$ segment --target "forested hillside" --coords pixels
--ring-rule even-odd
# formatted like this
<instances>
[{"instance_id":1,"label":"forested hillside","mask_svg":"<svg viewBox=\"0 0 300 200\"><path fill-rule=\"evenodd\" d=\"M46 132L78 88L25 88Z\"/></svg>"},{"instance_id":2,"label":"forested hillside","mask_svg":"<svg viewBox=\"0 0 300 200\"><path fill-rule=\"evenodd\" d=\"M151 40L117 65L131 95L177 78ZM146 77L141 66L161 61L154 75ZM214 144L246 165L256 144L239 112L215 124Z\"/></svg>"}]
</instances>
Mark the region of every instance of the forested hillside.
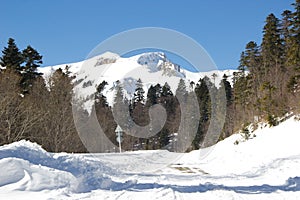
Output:
<instances>
[{"instance_id":1,"label":"forested hillside","mask_svg":"<svg viewBox=\"0 0 300 200\"><path fill-rule=\"evenodd\" d=\"M267 16L263 30L263 37L260 45L254 41L250 41L246 46L245 51L242 52L240 60L239 72L235 74L234 89L234 103L235 123L237 128L242 124L246 124L254 121L267 120L272 125L277 125L276 117L280 117L289 112L294 112L298 113L300 106L299 101L300 61L300 1L298 0L293 4L295 11L286 10L282 14L281 20L273 14Z\"/></svg>"}]
</instances>

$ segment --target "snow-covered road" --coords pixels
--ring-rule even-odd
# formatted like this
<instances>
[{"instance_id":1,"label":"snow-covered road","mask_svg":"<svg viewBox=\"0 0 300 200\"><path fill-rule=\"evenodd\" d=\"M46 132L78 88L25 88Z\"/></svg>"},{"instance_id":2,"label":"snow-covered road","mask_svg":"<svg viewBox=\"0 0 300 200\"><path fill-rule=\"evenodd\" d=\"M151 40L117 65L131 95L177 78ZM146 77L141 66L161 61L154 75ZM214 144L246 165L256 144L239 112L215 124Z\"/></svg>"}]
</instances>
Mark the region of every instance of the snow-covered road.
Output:
<instances>
[{"instance_id":1,"label":"snow-covered road","mask_svg":"<svg viewBox=\"0 0 300 200\"><path fill-rule=\"evenodd\" d=\"M275 127L258 128L255 132L256 137L245 142L241 142L237 145L233 144L238 140L241 141L241 135L234 135L208 149L182 154L173 153L166 151L145 151L103 154L69 154L63 153L55 154L44 151L39 145L26 141L22 141L0 147L0 199L125 199L223 199L300 199L300 122L292 118Z\"/></svg>"}]
</instances>

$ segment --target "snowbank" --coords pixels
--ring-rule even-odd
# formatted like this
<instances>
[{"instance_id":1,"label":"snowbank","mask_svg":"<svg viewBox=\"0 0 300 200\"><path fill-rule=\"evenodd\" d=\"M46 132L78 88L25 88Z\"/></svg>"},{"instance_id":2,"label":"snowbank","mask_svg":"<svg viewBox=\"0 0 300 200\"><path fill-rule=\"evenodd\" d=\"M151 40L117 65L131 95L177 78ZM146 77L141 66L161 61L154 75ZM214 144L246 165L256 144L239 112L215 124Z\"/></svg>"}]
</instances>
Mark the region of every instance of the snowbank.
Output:
<instances>
[{"instance_id":1,"label":"snowbank","mask_svg":"<svg viewBox=\"0 0 300 200\"><path fill-rule=\"evenodd\" d=\"M210 148L185 154L177 154L165 151L147 151L131 152L120 154L83 154L49 153L43 150L39 145L26 141L22 141L0 147L0 199L113 199L160 199L300 199L300 150L299 146L300 136L300 122L291 118L278 126L261 128L255 131L256 138L234 145L235 141L242 137L238 135L234 135ZM178 160L168 164L168 159L158 159L166 156L182 157ZM157 167L157 171L145 173L148 163L152 167ZM131 166L137 171L129 173ZM148 158L153 158L151 163ZM167 167L161 169L162 165Z\"/></svg>"},{"instance_id":2,"label":"snowbank","mask_svg":"<svg viewBox=\"0 0 300 200\"><path fill-rule=\"evenodd\" d=\"M300 175L299 171L300 167L300 149L299 145L300 137L300 122L296 120L292 117L278 126L260 128L254 131L255 138L240 143L236 146L235 141L240 140L242 136L238 134L233 135L225 140L220 142L216 145L207 149L194 151L186 155L178 162L183 165L192 165L201 166L202 170L212 175L217 176L247 177L254 178L250 180L260 180L259 183L263 183L266 179L274 184L283 184L289 177L293 177L295 174Z\"/></svg>"},{"instance_id":3,"label":"snowbank","mask_svg":"<svg viewBox=\"0 0 300 200\"><path fill-rule=\"evenodd\" d=\"M18 142L0 147L0 168L8 173L0 173L0 187L7 185L10 189L38 191L45 190L51 190L60 188L64 188L73 192L85 192L101 188L103 189L110 188L113 183L109 178L105 176L105 173L113 174L116 172L103 163L89 160L87 160L81 155L71 155L64 153L55 154L53 153L49 153L44 150L37 144L26 141Z\"/></svg>"}]
</instances>

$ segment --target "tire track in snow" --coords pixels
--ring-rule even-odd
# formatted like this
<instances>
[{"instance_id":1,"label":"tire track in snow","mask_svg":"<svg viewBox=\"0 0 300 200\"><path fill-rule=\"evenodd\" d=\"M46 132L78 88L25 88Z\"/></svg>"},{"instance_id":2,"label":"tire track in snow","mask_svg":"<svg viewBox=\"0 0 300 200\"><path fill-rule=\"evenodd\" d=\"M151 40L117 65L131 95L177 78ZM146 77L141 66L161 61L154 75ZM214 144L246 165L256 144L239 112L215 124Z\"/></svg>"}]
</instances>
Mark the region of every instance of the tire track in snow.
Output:
<instances>
[{"instance_id":1,"label":"tire track in snow","mask_svg":"<svg viewBox=\"0 0 300 200\"><path fill-rule=\"evenodd\" d=\"M122 191L120 195L119 193L115 198L115 200L121 200L121 198L125 195L127 191Z\"/></svg>"}]
</instances>

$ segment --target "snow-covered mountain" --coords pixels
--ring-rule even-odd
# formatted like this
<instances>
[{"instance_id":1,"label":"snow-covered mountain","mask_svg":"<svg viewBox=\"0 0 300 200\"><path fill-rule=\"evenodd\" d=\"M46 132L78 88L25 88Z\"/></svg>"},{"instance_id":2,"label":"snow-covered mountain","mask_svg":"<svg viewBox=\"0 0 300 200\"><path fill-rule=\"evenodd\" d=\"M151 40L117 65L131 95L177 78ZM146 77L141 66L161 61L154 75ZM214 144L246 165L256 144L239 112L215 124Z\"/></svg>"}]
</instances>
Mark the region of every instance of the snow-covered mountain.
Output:
<instances>
[{"instance_id":1,"label":"snow-covered mountain","mask_svg":"<svg viewBox=\"0 0 300 200\"><path fill-rule=\"evenodd\" d=\"M183 199L244 199L296 199L300 198L300 153L299 142L300 136L299 132L300 126L299 117L292 117L286 121L275 127L269 127L265 124L261 124L257 130L252 133L257 136L252 139L236 144L236 141L242 141L242 136L238 134L232 136L207 149L196 150L189 153L175 153L161 150L129 152L121 153L83 154L49 153L43 150L39 145L26 141L22 141L0 147L0 199L106 199L111 200L120 199L160 199L164 200ZM167 158L172 156L179 157L176 161L169 163ZM202 150L211 152L205 157L201 157ZM150 166L155 169L145 174L145 170Z\"/></svg>"},{"instance_id":2,"label":"snow-covered mountain","mask_svg":"<svg viewBox=\"0 0 300 200\"><path fill-rule=\"evenodd\" d=\"M185 69L169 60L163 52L155 52L145 53L126 58L121 57L115 53L107 52L101 55L80 62L44 67L39 69L44 75L44 77L49 76L51 72L59 68L63 69L68 65L69 69L76 77L75 82L77 83L76 88L77 91L84 96L88 96L92 94L96 91L96 87L104 80L108 82L108 84L104 91L104 94L107 98L109 103L112 103L114 96L114 90L116 85L116 81L120 80L128 98L131 98L136 88L136 83L139 78L142 80L145 92L147 92L149 87L158 83L162 85L166 82L170 85L172 91L175 92L180 79L185 79L187 87L192 81L196 83L205 76L211 78L212 82L218 86L224 74L228 76L230 82L233 72L236 70L227 70L221 71L217 70L208 72L192 72ZM214 73L217 76L213 76Z\"/></svg>"}]
</instances>

